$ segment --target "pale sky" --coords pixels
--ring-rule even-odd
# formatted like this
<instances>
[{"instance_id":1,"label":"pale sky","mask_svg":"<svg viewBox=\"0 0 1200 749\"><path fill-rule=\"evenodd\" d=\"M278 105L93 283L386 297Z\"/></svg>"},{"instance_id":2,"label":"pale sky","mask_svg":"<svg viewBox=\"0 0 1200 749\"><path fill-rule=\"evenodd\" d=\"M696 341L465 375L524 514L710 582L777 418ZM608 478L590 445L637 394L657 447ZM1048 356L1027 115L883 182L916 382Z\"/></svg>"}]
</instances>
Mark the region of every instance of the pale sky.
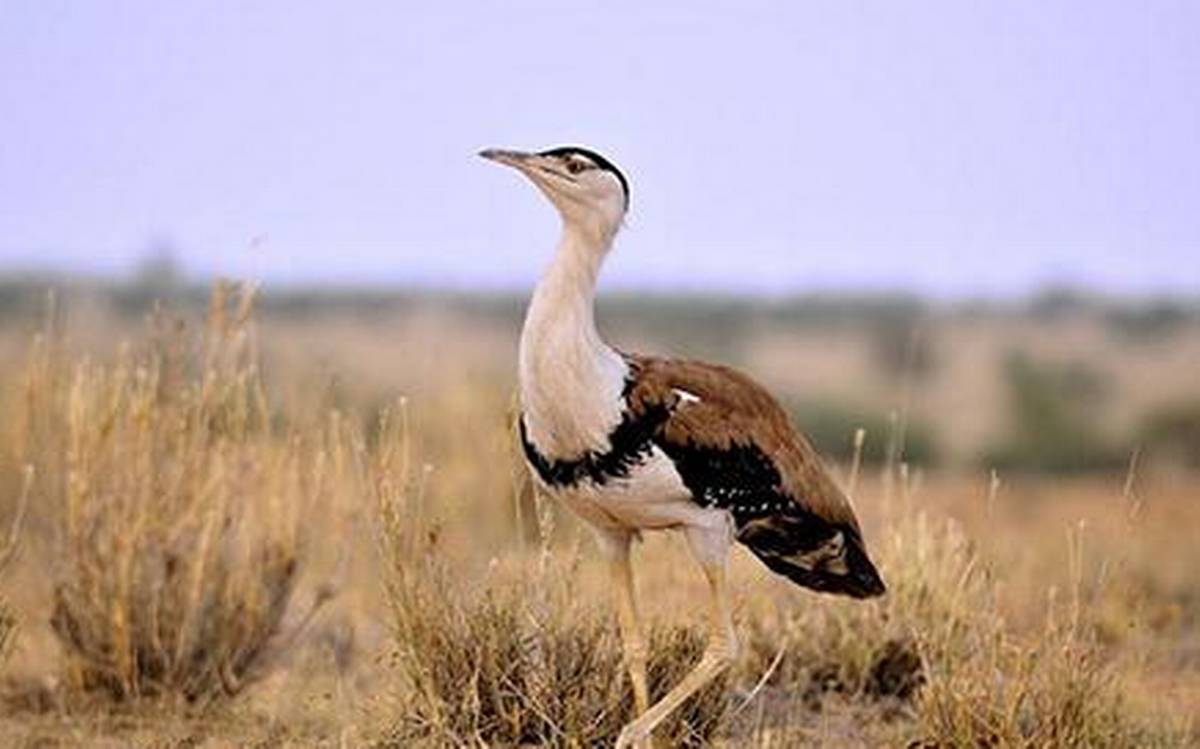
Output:
<instances>
[{"instance_id":1,"label":"pale sky","mask_svg":"<svg viewBox=\"0 0 1200 749\"><path fill-rule=\"evenodd\" d=\"M269 283L360 282L520 288L532 283L548 258L557 234L556 216L532 186L474 154L487 145L536 149L562 144L588 144L622 166L632 184L632 211L604 279L608 286L716 291L904 288L944 295L1019 294L1047 283L1077 283L1119 293L1200 292L1200 2L1028 1L990 2L611 2L475 3L227 1L215 2L5 0L0 11L0 272L31 268L120 275L133 266L157 237L173 242L188 273L259 278Z\"/></svg>"}]
</instances>

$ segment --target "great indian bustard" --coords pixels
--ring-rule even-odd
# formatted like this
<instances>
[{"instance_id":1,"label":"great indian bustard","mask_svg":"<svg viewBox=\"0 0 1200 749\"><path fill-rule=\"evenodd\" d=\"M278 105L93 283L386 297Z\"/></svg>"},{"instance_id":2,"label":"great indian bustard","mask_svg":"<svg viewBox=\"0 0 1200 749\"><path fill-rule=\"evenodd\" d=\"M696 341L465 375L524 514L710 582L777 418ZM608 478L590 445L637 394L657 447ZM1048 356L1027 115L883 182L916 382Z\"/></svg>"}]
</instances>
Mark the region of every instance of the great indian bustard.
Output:
<instances>
[{"instance_id":1,"label":"great indian bustard","mask_svg":"<svg viewBox=\"0 0 1200 749\"><path fill-rule=\"evenodd\" d=\"M541 489L561 501L593 526L611 566L621 633L638 716L622 730L617 747L648 743L651 732L664 718L729 665L737 653L726 579L727 559L733 540L743 543L772 570L810 589L862 598L881 595L886 588L866 552L860 529L850 503L771 394L747 376L721 365L621 353L602 341L594 324L593 301L598 274L629 205L629 187L624 175L603 156L582 147L562 147L536 153L491 149L480 152L483 157L518 169L558 208L563 226L557 252L529 304L519 346L520 432L526 458ZM708 581L710 592L710 643L696 668L656 703L650 706L645 669L647 652L639 622L630 558L631 541L643 530L682 529Z\"/></svg>"}]
</instances>

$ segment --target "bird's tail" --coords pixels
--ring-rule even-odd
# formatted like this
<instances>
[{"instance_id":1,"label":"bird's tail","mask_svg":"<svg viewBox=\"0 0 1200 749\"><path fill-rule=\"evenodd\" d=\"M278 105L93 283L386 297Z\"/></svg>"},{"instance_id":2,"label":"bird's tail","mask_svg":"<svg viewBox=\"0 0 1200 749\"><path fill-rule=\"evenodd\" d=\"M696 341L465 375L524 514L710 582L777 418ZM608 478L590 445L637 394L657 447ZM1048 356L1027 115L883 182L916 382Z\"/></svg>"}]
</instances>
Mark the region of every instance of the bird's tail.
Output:
<instances>
[{"instance_id":1,"label":"bird's tail","mask_svg":"<svg viewBox=\"0 0 1200 749\"><path fill-rule=\"evenodd\" d=\"M804 587L822 592L866 598L882 595L887 589L878 571L868 556L860 531L855 525L844 523L829 523L799 507L794 507L782 512L747 520L739 525L737 538L773 571Z\"/></svg>"}]
</instances>

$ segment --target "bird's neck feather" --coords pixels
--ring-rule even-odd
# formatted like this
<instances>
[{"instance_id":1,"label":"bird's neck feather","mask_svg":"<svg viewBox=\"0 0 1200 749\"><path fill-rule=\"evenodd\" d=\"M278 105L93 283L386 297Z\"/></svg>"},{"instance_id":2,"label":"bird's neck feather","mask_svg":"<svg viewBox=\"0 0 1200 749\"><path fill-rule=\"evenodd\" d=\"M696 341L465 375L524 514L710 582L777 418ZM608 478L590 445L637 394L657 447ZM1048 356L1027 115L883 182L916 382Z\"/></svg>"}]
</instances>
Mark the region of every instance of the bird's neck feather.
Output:
<instances>
[{"instance_id":1,"label":"bird's neck feather","mask_svg":"<svg viewBox=\"0 0 1200 749\"><path fill-rule=\"evenodd\" d=\"M525 319L520 342L519 369L521 399L530 436L538 447L564 456L604 447L609 431L621 419L620 398L626 372L625 360L603 341L595 327L594 298L599 271L612 239L573 222L566 222L556 255L536 288Z\"/></svg>"}]
</instances>

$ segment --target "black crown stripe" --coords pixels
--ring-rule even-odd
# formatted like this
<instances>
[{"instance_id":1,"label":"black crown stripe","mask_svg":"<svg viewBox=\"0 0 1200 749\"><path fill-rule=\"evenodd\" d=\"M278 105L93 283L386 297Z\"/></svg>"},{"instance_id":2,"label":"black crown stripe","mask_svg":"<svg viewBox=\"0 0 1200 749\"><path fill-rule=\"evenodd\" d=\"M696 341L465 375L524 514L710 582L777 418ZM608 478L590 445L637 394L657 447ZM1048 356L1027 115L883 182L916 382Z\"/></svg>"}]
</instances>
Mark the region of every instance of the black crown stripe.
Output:
<instances>
[{"instance_id":1,"label":"black crown stripe","mask_svg":"<svg viewBox=\"0 0 1200 749\"><path fill-rule=\"evenodd\" d=\"M620 181L625 198L626 208L630 201L630 189L627 179L617 166L600 154L587 148L579 146L560 146L540 152L541 156L563 156L578 155L588 158L600 168L613 174Z\"/></svg>"}]
</instances>

